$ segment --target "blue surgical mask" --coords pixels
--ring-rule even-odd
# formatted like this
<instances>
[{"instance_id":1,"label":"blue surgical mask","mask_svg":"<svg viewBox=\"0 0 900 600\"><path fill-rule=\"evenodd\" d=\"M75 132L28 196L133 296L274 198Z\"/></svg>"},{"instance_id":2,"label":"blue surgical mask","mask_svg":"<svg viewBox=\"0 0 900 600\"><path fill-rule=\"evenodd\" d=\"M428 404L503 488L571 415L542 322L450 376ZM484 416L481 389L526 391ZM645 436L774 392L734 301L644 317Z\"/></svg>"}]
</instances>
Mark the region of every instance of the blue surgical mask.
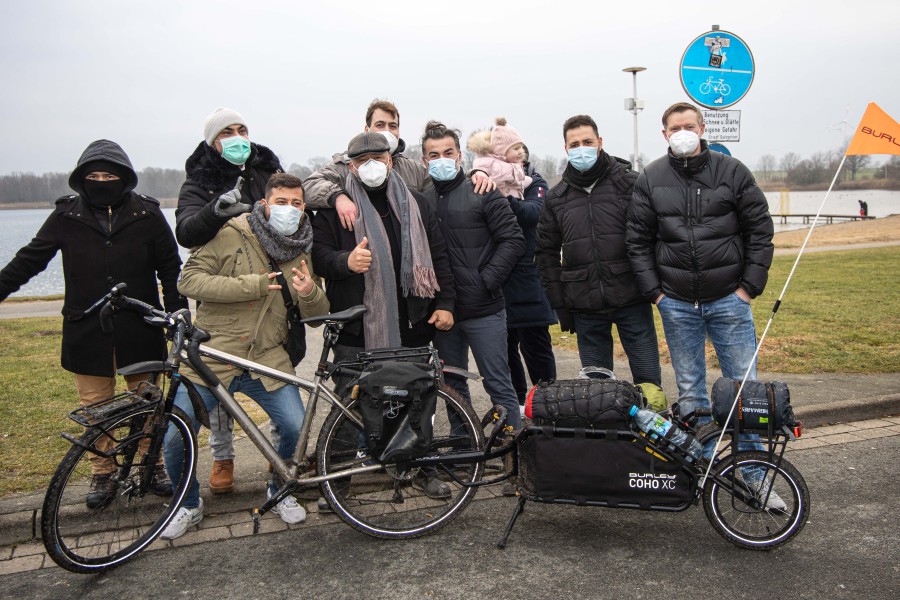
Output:
<instances>
[{"instance_id":1,"label":"blue surgical mask","mask_svg":"<svg viewBox=\"0 0 900 600\"><path fill-rule=\"evenodd\" d=\"M568 161L576 170L584 172L589 170L596 164L598 153L597 147L587 146L582 146L573 148L568 151Z\"/></svg>"},{"instance_id":2,"label":"blue surgical mask","mask_svg":"<svg viewBox=\"0 0 900 600\"><path fill-rule=\"evenodd\" d=\"M440 158L428 161L428 173L435 181L450 181L455 178L459 170L456 160L448 158Z\"/></svg>"},{"instance_id":3,"label":"blue surgical mask","mask_svg":"<svg viewBox=\"0 0 900 600\"><path fill-rule=\"evenodd\" d=\"M222 147L222 155L228 162L239 166L245 164L250 155L251 149L251 145L249 140L241 136L234 136L220 140Z\"/></svg>"},{"instance_id":4,"label":"blue surgical mask","mask_svg":"<svg viewBox=\"0 0 900 600\"><path fill-rule=\"evenodd\" d=\"M303 213L301 210L289 205L270 205L269 224L275 231L285 236L292 236L298 229Z\"/></svg>"}]
</instances>

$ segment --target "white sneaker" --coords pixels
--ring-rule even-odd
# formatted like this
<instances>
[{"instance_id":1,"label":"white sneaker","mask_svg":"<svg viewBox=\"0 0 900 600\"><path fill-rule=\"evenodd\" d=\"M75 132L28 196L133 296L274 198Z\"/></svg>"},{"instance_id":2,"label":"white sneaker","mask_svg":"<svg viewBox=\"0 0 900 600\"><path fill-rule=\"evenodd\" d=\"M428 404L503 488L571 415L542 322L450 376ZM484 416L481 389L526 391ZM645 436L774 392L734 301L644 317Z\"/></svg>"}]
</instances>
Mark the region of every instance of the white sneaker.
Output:
<instances>
[{"instance_id":1,"label":"white sneaker","mask_svg":"<svg viewBox=\"0 0 900 600\"><path fill-rule=\"evenodd\" d=\"M306 511L297 501L292 495L288 495L272 509L272 512L278 514L283 522L287 524L297 524L306 521ZM272 498L270 489L267 493L267 499Z\"/></svg>"},{"instance_id":2,"label":"white sneaker","mask_svg":"<svg viewBox=\"0 0 900 600\"><path fill-rule=\"evenodd\" d=\"M160 535L161 539L171 540L179 538L186 533L188 529L202 521L203 517L203 502L200 498L200 503L198 507L194 508L181 507Z\"/></svg>"},{"instance_id":3,"label":"white sneaker","mask_svg":"<svg viewBox=\"0 0 900 600\"><path fill-rule=\"evenodd\" d=\"M766 511L786 512L787 506L783 499L774 491L769 491L769 485L764 485L759 498L765 498L768 491L768 498L766 502Z\"/></svg>"}]
</instances>

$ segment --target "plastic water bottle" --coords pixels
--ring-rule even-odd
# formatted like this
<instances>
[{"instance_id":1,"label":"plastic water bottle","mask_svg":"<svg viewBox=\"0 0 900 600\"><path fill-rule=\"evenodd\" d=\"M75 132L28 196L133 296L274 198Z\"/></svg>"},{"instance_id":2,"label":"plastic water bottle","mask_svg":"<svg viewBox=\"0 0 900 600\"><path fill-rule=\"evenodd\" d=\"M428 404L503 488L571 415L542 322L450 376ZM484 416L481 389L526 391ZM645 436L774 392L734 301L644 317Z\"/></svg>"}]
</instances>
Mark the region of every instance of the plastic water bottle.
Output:
<instances>
[{"instance_id":1,"label":"plastic water bottle","mask_svg":"<svg viewBox=\"0 0 900 600\"><path fill-rule=\"evenodd\" d=\"M629 412L640 429L652 437L657 438L664 443L677 447L687 453L689 457L696 460L702 457L704 449L702 445L691 435L677 428L668 439L663 439L673 426L671 422L658 414L646 409L640 409L636 406L632 406Z\"/></svg>"}]
</instances>

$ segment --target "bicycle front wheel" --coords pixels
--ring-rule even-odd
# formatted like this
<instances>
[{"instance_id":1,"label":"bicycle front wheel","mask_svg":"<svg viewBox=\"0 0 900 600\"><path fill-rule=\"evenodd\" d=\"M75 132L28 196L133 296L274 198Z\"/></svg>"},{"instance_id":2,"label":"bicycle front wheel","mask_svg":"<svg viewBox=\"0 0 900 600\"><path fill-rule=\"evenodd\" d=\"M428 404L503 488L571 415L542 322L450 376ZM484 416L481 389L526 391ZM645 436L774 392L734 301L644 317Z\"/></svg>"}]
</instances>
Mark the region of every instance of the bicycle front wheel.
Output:
<instances>
[{"instance_id":1,"label":"bicycle front wheel","mask_svg":"<svg viewBox=\"0 0 900 600\"><path fill-rule=\"evenodd\" d=\"M725 538L740 547L759 550L767 550L785 544L802 530L808 518L810 501L808 488L803 478L794 466L785 459L772 460L767 452L749 451L738 453L735 459L723 458L712 468L711 478L707 481L703 499L705 511L711 524Z\"/></svg>"},{"instance_id":2,"label":"bicycle front wheel","mask_svg":"<svg viewBox=\"0 0 900 600\"><path fill-rule=\"evenodd\" d=\"M475 495L476 488L459 485L440 468L408 468L392 463L384 463L378 471L322 482L322 491L335 513L344 521L357 530L377 538L408 538L417 537L442 527L458 516ZM482 450L485 443L480 421L470 405L450 388L443 386L439 391L433 426L432 453ZM362 429L339 410L332 410L323 425L317 445L319 475L325 476L366 464L371 460L366 453ZM467 483L480 480L484 466L482 461L454 465L450 467L459 480ZM349 406L354 415L360 415L353 402Z\"/></svg>"},{"instance_id":3,"label":"bicycle front wheel","mask_svg":"<svg viewBox=\"0 0 900 600\"><path fill-rule=\"evenodd\" d=\"M45 497L41 518L41 531L45 547L50 557L62 568L77 573L99 572L126 562L153 542L177 510L186 492L195 467L197 444L190 418L180 409L174 408L168 422L183 442L185 466L180 481L172 481L172 497L161 497L148 490L142 494L142 480L153 476L156 465L146 465L142 453L155 436L156 414L155 409L143 409L122 417L101 429L97 427L91 427L67 453L52 479ZM91 457L97 456L89 450L104 434L112 438L109 453L116 467L113 477L115 493L99 507L89 507L88 499L92 478Z\"/></svg>"}]
</instances>

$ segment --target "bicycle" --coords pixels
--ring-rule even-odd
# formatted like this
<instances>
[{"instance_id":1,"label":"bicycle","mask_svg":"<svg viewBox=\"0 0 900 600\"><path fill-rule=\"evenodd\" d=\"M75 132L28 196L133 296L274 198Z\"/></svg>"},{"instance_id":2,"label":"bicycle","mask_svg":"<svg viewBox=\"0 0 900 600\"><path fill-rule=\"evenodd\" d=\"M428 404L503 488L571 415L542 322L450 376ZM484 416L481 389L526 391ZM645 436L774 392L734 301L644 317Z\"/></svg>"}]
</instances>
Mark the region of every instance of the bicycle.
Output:
<instances>
[{"instance_id":1,"label":"bicycle","mask_svg":"<svg viewBox=\"0 0 900 600\"><path fill-rule=\"evenodd\" d=\"M724 79L720 78L718 82L714 82L712 75L698 87L701 94L706 95L714 91L722 96L726 96L729 95L731 90L729 85L724 82Z\"/></svg>"},{"instance_id":2,"label":"bicycle","mask_svg":"<svg viewBox=\"0 0 900 600\"><path fill-rule=\"evenodd\" d=\"M186 308L170 314L123 295L125 286L121 283L86 312L100 308L101 323L108 330L113 310L136 310L150 324L166 328L171 344L167 359L120 368L119 373L159 372L137 388L71 413L70 418L89 428L81 438L63 434L73 445L50 482L41 517L41 532L48 554L59 566L77 573L99 572L125 563L150 545L168 524L184 497L196 466L197 445L190 417L173 404L177 386L186 384L196 418L208 426L208 416L193 383L179 375L180 364L188 363L272 466L278 489L261 507L253 509L254 533L258 531L260 517L291 493L317 485L335 513L354 529L378 538L414 538L438 529L455 519L473 498L477 487L505 480L509 472L489 480L482 479L485 461L511 452L512 446L495 447L505 424L505 411L499 408L497 421L487 440L481 422L470 405L452 389L439 382L433 441L425 457L382 463L365 454L362 438L364 429L354 394L341 398L324 383L339 373L358 374L370 362L387 359L430 361L441 379L444 371L472 378L478 377L460 369L441 367L436 351L430 347L363 352L357 361L332 363L327 360L345 323L361 318L366 307L357 306L338 313L303 319L304 324L324 324L322 352L312 381L201 345L211 336L191 323L191 313ZM306 397L306 414L293 458L286 461L202 360L211 359L297 386ZM115 443L106 455L116 462L117 495L109 504L93 510L84 507L91 470L86 467L91 454L100 454L92 445L100 435L109 435ZM169 425L173 425L185 444L184 471L179 481L173 481L173 496L167 504L147 490ZM444 499L428 498L418 480L424 469L442 473L452 492ZM319 432L314 454L307 455L312 424L318 403L323 399L332 406ZM140 459L136 451L142 439L149 440L149 451ZM172 380L166 392L157 384Z\"/></svg>"}]
</instances>

